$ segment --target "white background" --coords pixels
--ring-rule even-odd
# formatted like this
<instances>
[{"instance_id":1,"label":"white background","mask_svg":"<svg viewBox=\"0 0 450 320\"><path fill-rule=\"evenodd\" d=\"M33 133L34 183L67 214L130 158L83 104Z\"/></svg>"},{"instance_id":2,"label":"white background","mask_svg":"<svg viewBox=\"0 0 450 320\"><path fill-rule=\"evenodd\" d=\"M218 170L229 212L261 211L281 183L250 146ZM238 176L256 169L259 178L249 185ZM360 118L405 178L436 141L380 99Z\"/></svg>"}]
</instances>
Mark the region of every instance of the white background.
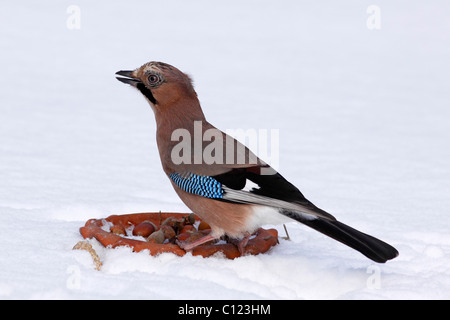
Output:
<instances>
[{"instance_id":1,"label":"white background","mask_svg":"<svg viewBox=\"0 0 450 320\"><path fill-rule=\"evenodd\" d=\"M203 299L450 299L450 140L450 26L448 1L163 1L129 1L118 4L107 1L40 1L2 1L0 7L0 298L113 299L118 298ZM376 265L358 253L306 227L294 223L287 225L292 241L283 241L265 255L243 257L232 261L221 258L178 257L169 254L153 257L124 248L106 250L93 243L104 263L101 272L95 271L88 252L70 250L81 237L78 230L87 219L132 212L164 211L187 212L162 171L156 147L154 116L142 95L114 79L115 71L133 69L151 60L168 62L191 75L208 121L222 129L280 129L280 172L316 204L350 225L395 245L401 256L385 265ZM378 5L381 15L381 30L368 30L369 5ZM80 29L69 30L71 15L66 9L75 4L80 10Z\"/></svg>"}]
</instances>

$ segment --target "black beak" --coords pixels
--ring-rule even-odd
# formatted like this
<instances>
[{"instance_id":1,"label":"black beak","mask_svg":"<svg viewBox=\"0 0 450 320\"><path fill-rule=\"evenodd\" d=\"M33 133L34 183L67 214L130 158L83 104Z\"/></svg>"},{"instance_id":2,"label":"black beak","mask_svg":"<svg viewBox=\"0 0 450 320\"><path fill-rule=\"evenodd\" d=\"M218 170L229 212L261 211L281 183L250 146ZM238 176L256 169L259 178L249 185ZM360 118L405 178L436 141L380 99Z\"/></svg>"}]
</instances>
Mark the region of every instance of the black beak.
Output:
<instances>
[{"instance_id":1,"label":"black beak","mask_svg":"<svg viewBox=\"0 0 450 320\"><path fill-rule=\"evenodd\" d=\"M116 77L116 79L124 83L137 87L138 84L141 83L141 80L137 78L133 77L132 72L134 71L119 71L115 73L117 74L116 75L124 76L122 77Z\"/></svg>"},{"instance_id":2,"label":"black beak","mask_svg":"<svg viewBox=\"0 0 450 320\"><path fill-rule=\"evenodd\" d=\"M151 103L156 104L157 102L152 93L144 84L140 79L133 76L132 73L134 71L119 71L115 74L124 77L116 77L116 79L124 83L131 85L139 90Z\"/></svg>"}]
</instances>

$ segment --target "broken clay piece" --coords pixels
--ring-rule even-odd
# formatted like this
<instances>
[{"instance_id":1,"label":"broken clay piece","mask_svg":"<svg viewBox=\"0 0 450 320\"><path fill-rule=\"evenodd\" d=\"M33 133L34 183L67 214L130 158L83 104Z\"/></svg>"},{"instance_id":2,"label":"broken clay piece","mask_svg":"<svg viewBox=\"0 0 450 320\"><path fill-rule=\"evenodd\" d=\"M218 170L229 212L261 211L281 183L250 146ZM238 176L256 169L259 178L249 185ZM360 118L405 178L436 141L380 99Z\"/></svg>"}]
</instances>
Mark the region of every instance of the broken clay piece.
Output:
<instances>
[{"instance_id":1,"label":"broken clay piece","mask_svg":"<svg viewBox=\"0 0 450 320\"><path fill-rule=\"evenodd\" d=\"M162 253L169 252L182 256L187 252L175 244L176 240L191 242L206 233L210 232L209 226L203 221L192 214L182 213L152 212L150 213L142 213L119 215L113 215L103 219L91 219L87 221L84 227L80 228L80 232L85 239L90 238L96 238L103 246L114 248L120 246L127 246L131 247L133 251L138 252L144 250L148 250L151 255L156 255ZM244 254L254 255L266 252L278 243L278 235L277 230L260 228L249 241L244 250ZM227 258L232 259L242 256L233 241L225 243L222 241L218 243L209 242L196 247L190 252L195 256L199 255L204 257L208 257L220 252ZM128 238L122 230L126 230L133 227L132 235L137 236L141 236L146 240L140 240ZM108 229L117 232L109 232L101 228L105 222L113 225Z\"/></svg>"}]
</instances>

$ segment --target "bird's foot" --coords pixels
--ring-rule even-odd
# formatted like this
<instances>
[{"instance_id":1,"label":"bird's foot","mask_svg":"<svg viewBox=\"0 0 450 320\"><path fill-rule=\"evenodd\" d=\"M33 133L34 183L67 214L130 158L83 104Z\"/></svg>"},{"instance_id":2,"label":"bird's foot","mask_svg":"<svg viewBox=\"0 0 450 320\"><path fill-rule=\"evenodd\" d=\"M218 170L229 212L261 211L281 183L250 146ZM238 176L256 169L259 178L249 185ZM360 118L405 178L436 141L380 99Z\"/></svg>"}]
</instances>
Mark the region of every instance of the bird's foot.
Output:
<instances>
[{"instance_id":1,"label":"bird's foot","mask_svg":"<svg viewBox=\"0 0 450 320\"><path fill-rule=\"evenodd\" d=\"M176 243L179 247L188 252L193 250L196 247L200 245L210 241L215 240L215 238L209 234L196 240L192 242L189 242L176 240Z\"/></svg>"},{"instance_id":2,"label":"bird's foot","mask_svg":"<svg viewBox=\"0 0 450 320\"><path fill-rule=\"evenodd\" d=\"M229 239L229 241L236 245L239 251L241 257L245 255L245 248L247 245L251 236L251 234L247 233L243 238L239 240L237 239Z\"/></svg>"}]
</instances>

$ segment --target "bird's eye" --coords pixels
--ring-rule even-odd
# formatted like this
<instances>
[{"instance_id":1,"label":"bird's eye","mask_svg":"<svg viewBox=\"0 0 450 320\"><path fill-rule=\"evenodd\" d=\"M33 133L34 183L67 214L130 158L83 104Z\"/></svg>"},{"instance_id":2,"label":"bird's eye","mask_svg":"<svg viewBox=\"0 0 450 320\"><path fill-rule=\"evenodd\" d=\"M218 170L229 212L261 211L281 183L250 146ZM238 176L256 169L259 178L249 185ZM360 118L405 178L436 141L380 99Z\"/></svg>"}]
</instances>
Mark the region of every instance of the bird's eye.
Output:
<instances>
[{"instance_id":1,"label":"bird's eye","mask_svg":"<svg viewBox=\"0 0 450 320\"><path fill-rule=\"evenodd\" d=\"M153 74L149 76L148 79L149 83L151 84L155 84L159 81L159 77L156 75Z\"/></svg>"}]
</instances>

